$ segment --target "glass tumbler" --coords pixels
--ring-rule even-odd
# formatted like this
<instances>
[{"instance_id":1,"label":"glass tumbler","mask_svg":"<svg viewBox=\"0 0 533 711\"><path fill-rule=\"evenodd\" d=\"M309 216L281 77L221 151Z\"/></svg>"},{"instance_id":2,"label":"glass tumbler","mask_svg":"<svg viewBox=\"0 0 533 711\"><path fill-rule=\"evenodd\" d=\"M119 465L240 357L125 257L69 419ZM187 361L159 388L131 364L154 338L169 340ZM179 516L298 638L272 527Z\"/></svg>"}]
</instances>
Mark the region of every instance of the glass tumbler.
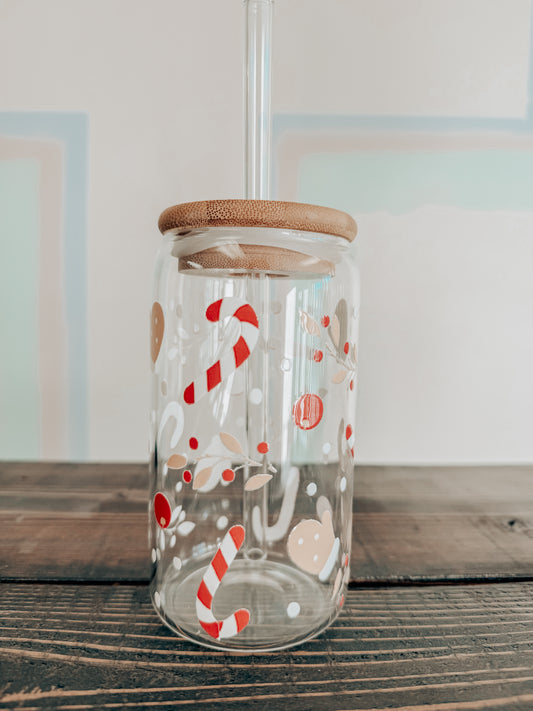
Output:
<instances>
[{"instance_id":1,"label":"glass tumbler","mask_svg":"<svg viewBox=\"0 0 533 711\"><path fill-rule=\"evenodd\" d=\"M165 210L158 221L163 238L156 262L151 321L151 354L152 370L150 540L152 563L151 595L155 609L166 624L183 637L210 648L252 652L282 649L316 636L333 621L342 607L349 571L351 543L359 285L352 244L357 228L350 215L324 207L275 201L227 200L181 204Z\"/></svg>"}]
</instances>

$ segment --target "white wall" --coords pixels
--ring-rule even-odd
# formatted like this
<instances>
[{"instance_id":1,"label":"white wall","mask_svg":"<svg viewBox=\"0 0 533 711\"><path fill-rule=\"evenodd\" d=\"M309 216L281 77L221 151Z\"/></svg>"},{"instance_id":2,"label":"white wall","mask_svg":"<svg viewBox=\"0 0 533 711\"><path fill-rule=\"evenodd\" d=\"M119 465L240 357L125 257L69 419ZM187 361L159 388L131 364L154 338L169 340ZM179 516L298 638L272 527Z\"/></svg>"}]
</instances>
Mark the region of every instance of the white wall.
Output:
<instances>
[{"instance_id":1,"label":"white wall","mask_svg":"<svg viewBox=\"0 0 533 711\"><path fill-rule=\"evenodd\" d=\"M188 200L241 196L241 91L243 11L240 0L151 0L71 0L0 1L0 111L83 111L89 116L88 321L89 458L93 460L141 460L147 457L148 385L148 319L152 262L158 243L156 221L163 207ZM361 462L533 462L533 384L533 293L530 276L533 260L532 217L528 206L509 207L494 215L486 207L418 205L402 216L381 210L365 212L360 218L364 293L358 447ZM278 0L275 21L274 113L294 118L292 124L277 120L276 165L282 166L277 198L304 197L301 169L307 157L326 152L342 155L364 129L349 117L413 117L405 131L426 136L426 127L416 128L418 116L525 122L529 105L530 2L473 0L355 0L308 1ZM473 126L462 130L469 151L486 128ZM502 123L489 130L513 140L513 128ZM400 123L382 133L375 146L383 148ZM446 151L445 128L436 127L442 151ZM356 213L358 199L339 205ZM325 201L329 191L317 191L317 200ZM322 123L323 116L343 120Z\"/></svg>"}]
</instances>

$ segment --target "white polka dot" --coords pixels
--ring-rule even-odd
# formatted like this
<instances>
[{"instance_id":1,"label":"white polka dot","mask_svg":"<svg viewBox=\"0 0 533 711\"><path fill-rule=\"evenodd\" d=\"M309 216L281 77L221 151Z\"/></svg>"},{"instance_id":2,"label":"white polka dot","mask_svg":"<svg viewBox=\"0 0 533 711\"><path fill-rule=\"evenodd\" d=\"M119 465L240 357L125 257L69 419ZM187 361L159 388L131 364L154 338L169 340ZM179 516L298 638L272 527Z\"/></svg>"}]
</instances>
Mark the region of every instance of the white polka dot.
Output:
<instances>
[{"instance_id":1,"label":"white polka dot","mask_svg":"<svg viewBox=\"0 0 533 711\"><path fill-rule=\"evenodd\" d=\"M156 550L152 548L151 555L152 562L154 562L155 564L156 558Z\"/></svg>"},{"instance_id":2,"label":"white polka dot","mask_svg":"<svg viewBox=\"0 0 533 711\"><path fill-rule=\"evenodd\" d=\"M228 510L230 505L230 503L229 499L226 498L221 500L221 505L224 510Z\"/></svg>"},{"instance_id":3,"label":"white polka dot","mask_svg":"<svg viewBox=\"0 0 533 711\"><path fill-rule=\"evenodd\" d=\"M282 371L288 372L291 368L291 363L289 359L286 358L282 358L280 366Z\"/></svg>"},{"instance_id":4,"label":"white polka dot","mask_svg":"<svg viewBox=\"0 0 533 711\"><path fill-rule=\"evenodd\" d=\"M228 520L227 516L223 515L218 518L218 519L216 523L216 527L220 530L224 530L227 526L228 524Z\"/></svg>"},{"instance_id":5,"label":"white polka dot","mask_svg":"<svg viewBox=\"0 0 533 711\"><path fill-rule=\"evenodd\" d=\"M314 536L314 540L317 541L319 540L319 533L316 533Z\"/></svg>"},{"instance_id":6,"label":"white polka dot","mask_svg":"<svg viewBox=\"0 0 533 711\"><path fill-rule=\"evenodd\" d=\"M161 602L160 595L158 591L157 590L154 594L154 601L157 607L160 608Z\"/></svg>"},{"instance_id":7,"label":"white polka dot","mask_svg":"<svg viewBox=\"0 0 533 711\"><path fill-rule=\"evenodd\" d=\"M197 323L193 325L193 331L194 333L198 333L200 331L200 327Z\"/></svg>"},{"instance_id":8,"label":"white polka dot","mask_svg":"<svg viewBox=\"0 0 533 711\"><path fill-rule=\"evenodd\" d=\"M171 537L170 541L169 543L170 547L174 547L176 543L176 536L173 534Z\"/></svg>"},{"instance_id":9,"label":"white polka dot","mask_svg":"<svg viewBox=\"0 0 533 711\"><path fill-rule=\"evenodd\" d=\"M315 495L317 491L317 487L316 483L312 482L310 483L309 483L306 489L306 493L310 496L314 496Z\"/></svg>"},{"instance_id":10,"label":"white polka dot","mask_svg":"<svg viewBox=\"0 0 533 711\"><path fill-rule=\"evenodd\" d=\"M298 545L303 545L304 541L304 539L303 538L299 538L298 541Z\"/></svg>"},{"instance_id":11,"label":"white polka dot","mask_svg":"<svg viewBox=\"0 0 533 711\"><path fill-rule=\"evenodd\" d=\"M343 492L346 490L347 482L345 477L342 477L340 483L339 487L341 492Z\"/></svg>"},{"instance_id":12,"label":"white polka dot","mask_svg":"<svg viewBox=\"0 0 533 711\"><path fill-rule=\"evenodd\" d=\"M245 423L245 421L244 417L240 416L236 418L236 425L239 427L244 427Z\"/></svg>"},{"instance_id":13,"label":"white polka dot","mask_svg":"<svg viewBox=\"0 0 533 711\"><path fill-rule=\"evenodd\" d=\"M180 558L176 556L173 559L173 565L176 570L180 570L182 566L182 562Z\"/></svg>"},{"instance_id":14,"label":"white polka dot","mask_svg":"<svg viewBox=\"0 0 533 711\"><path fill-rule=\"evenodd\" d=\"M184 354L183 353L180 357L180 362L182 365L186 363L187 359L186 355Z\"/></svg>"},{"instance_id":15,"label":"white polka dot","mask_svg":"<svg viewBox=\"0 0 533 711\"><path fill-rule=\"evenodd\" d=\"M318 560L318 555L314 555L313 558L313 562L317 562Z\"/></svg>"},{"instance_id":16,"label":"white polka dot","mask_svg":"<svg viewBox=\"0 0 533 711\"><path fill-rule=\"evenodd\" d=\"M328 442L327 442L323 444L322 448L322 452L325 454L329 454L331 450L331 444Z\"/></svg>"},{"instance_id":17,"label":"white polka dot","mask_svg":"<svg viewBox=\"0 0 533 711\"><path fill-rule=\"evenodd\" d=\"M175 491L179 493L182 489L183 488L183 484L182 481L178 481L175 486Z\"/></svg>"},{"instance_id":18,"label":"white polka dot","mask_svg":"<svg viewBox=\"0 0 533 711\"><path fill-rule=\"evenodd\" d=\"M287 615L291 618L293 618L299 615L301 608L298 602L292 601L294 602L289 603L288 607L287 608Z\"/></svg>"},{"instance_id":19,"label":"white polka dot","mask_svg":"<svg viewBox=\"0 0 533 711\"><path fill-rule=\"evenodd\" d=\"M262 391L258 388L254 388L250 393L249 398L251 404L253 404L257 405L261 403L263 399L263 395Z\"/></svg>"}]
</instances>

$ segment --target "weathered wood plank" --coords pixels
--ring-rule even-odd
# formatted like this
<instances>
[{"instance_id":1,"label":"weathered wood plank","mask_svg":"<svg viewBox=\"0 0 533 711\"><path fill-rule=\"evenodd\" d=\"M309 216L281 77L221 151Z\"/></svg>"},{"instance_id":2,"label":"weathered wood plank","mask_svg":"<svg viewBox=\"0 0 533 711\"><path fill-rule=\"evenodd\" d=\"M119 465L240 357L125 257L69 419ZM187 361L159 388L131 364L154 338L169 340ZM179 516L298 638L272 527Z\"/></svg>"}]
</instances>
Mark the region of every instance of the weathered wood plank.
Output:
<instances>
[{"instance_id":1,"label":"weathered wood plank","mask_svg":"<svg viewBox=\"0 0 533 711\"><path fill-rule=\"evenodd\" d=\"M357 467L354 506L355 511L352 577L355 581L428 581L468 579L533 578L533 467ZM149 575L147 541L147 467L141 464L101 464L3 463L0 467L0 580L75 580L146 581Z\"/></svg>"},{"instance_id":2,"label":"weathered wood plank","mask_svg":"<svg viewBox=\"0 0 533 711\"><path fill-rule=\"evenodd\" d=\"M444 586L350 590L344 612L325 635L289 652L258 655L229 655L203 650L177 638L160 623L150 605L146 586L115 585L17 584L0 584L0 707L7 709L71 709L150 708L240 709L257 708L332 711L367 709L401 709L413 711L485 709L524 710L533 708L533 584Z\"/></svg>"}]
</instances>

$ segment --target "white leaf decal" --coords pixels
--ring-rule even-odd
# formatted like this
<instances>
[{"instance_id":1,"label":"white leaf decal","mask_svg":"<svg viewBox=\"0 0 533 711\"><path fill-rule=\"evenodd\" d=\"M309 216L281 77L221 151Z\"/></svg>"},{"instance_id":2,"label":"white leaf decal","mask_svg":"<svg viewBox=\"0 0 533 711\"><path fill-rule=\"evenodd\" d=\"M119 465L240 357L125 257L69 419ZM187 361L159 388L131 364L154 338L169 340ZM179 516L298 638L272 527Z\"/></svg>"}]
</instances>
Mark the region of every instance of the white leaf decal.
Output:
<instances>
[{"instance_id":1,"label":"white leaf decal","mask_svg":"<svg viewBox=\"0 0 533 711\"><path fill-rule=\"evenodd\" d=\"M236 438L232 435L228 433L222 432L219 435L220 439L225 447L230 451L237 454L242 454L242 448L240 444Z\"/></svg>"},{"instance_id":2,"label":"white leaf decal","mask_svg":"<svg viewBox=\"0 0 533 711\"><path fill-rule=\"evenodd\" d=\"M347 374L346 370L343 369L338 371L337 372L331 379L331 382L337 384L342 382L345 378Z\"/></svg>"},{"instance_id":3,"label":"white leaf decal","mask_svg":"<svg viewBox=\"0 0 533 711\"><path fill-rule=\"evenodd\" d=\"M338 347L340 338L340 324L337 315L334 315L331 323L330 330L331 337L333 342L336 347Z\"/></svg>"},{"instance_id":4,"label":"white leaf decal","mask_svg":"<svg viewBox=\"0 0 533 711\"><path fill-rule=\"evenodd\" d=\"M247 491L254 491L261 488L269 482L273 477L269 474L259 474L251 477L246 481L244 488Z\"/></svg>"},{"instance_id":5,"label":"white leaf decal","mask_svg":"<svg viewBox=\"0 0 533 711\"><path fill-rule=\"evenodd\" d=\"M184 521L184 522L179 525L178 524L177 530L178 534L182 536L186 536L190 534L195 527L196 525L194 522L190 521Z\"/></svg>"},{"instance_id":6,"label":"white leaf decal","mask_svg":"<svg viewBox=\"0 0 533 711\"><path fill-rule=\"evenodd\" d=\"M178 505L174 510L171 515L170 524L175 524L178 520L182 513L182 506Z\"/></svg>"},{"instance_id":7,"label":"white leaf decal","mask_svg":"<svg viewBox=\"0 0 533 711\"><path fill-rule=\"evenodd\" d=\"M303 330L307 332L308 334L316 336L320 335L320 329L318 324L309 314L304 311L300 310L300 322Z\"/></svg>"},{"instance_id":8,"label":"white leaf decal","mask_svg":"<svg viewBox=\"0 0 533 711\"><path fill-rule=\"evenodd\" d=\"M192 486L193 490L197 490L206 484L210 477L212 472L212 467L208 467L203 469L202 469L196 473L193 482Z\"/></svg>"},{"instance_id":9,"label":"white leaf decal","mask_svg":"<svg viewBox=\"0 0 533 711\"><path fill-rule=\"evenodd\" d=\"M167 462L168 468L173 469L179 469L183 467L187 464L187 459L184 455L178 454L174 454L170 456Z\"/></svg>"}]
</instances>

